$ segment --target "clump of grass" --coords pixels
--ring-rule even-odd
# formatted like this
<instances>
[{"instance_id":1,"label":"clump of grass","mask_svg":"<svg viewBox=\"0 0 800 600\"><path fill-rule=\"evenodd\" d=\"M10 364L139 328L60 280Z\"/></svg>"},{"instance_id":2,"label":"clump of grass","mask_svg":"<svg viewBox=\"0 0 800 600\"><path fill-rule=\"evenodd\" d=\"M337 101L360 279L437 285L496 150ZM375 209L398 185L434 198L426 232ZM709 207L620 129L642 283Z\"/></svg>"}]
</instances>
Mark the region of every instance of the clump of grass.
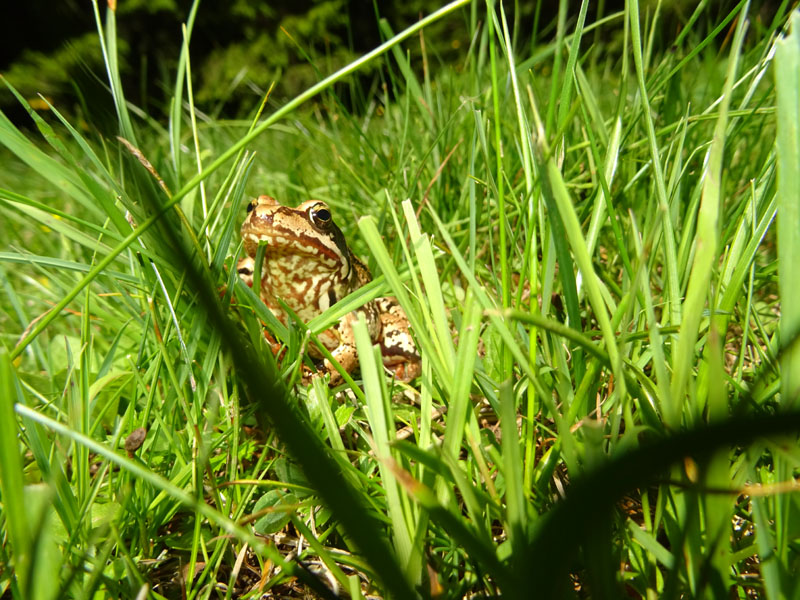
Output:
<instances>
[{"instance_id":1,"label":"clump of grass","mask_svg":"<svg viewBox=\"0 0 800 600\"><path fill-rule=\"evenodd\" d=\"M15 598L113 596L257 597L261 593L410 597L529 596L532 584L542 596L657 597L792 596L795 550L793 476L798 457L794 403L795 316L784 301L794 288L796 190L797 34L784 32L785 6L766 24L743 1L719 16L700 5L674 40L655 39L664 15L629 2L622 11L589 20L586 1L572 23L562 2L553 38L531 53L520 45L502 4L456 1L397 35L381 21L386 43L278 109L263 104L249 121L203 123L196 119L188 48L197 3L188 17L168 125L132 112L118 76L114 11L96 17L119 124L118 140L78 129L53 106L46 117L28 109L41 136L22 132L0 114L0 141L16 162L0 179L7 248L1 253L3 349L0 353L0 490L3 506L0 589ZM312 321L282 326L237 275L238 231L247 199L262 192L291 203L315 196L329 203L356 253L369 259L375 280ZM422 377L408 386L387 380L364 329L356 326L361 369L338 388L298 384L307 344L344 314L376 296L395 295L409 316L422 358ZM434 66L423 27L441 18L464 18L473 33L460 64ZM347 110L332 88L366 63L380 66L380 91ZM140 426L148 430L143 446L126 453L124 440ZM277 363L263 335L264 323L283 348ZM403 51L418 38L421 65Z\"/></svg>"}]
</instances>

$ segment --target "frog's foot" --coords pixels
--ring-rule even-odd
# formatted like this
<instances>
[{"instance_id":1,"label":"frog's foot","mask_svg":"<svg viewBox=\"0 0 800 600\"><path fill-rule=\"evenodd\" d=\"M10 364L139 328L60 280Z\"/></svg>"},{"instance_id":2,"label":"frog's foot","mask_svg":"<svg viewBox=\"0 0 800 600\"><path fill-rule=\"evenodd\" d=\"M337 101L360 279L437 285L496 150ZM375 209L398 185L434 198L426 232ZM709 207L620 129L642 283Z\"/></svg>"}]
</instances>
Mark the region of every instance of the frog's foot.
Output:
<instances>
[{"instance_id":1,"label":"frog's foot","mask_svg":"<svg viewBox=\"0 0 800 600\"><path fill-rule=\"evenodd\" d=\"M392 376L398 380L406 383L414 379L420 375L421 371L421 362L403 362L388 366L384 360L384 367Z\"/></svg>"},{"instance_id":2,"label":"frog's foot","mask_svg":"<svg viewBox=\"0 0 800 600\"><path fill-rule=\"evenodd\" d=\"M341 366L347 373L351 373L358 367L358 362L356 350L354 345L344 343L331 352L332 355ZM319 372L323 373L327 372L330 376L329 382L329 386L333 387L342 383L343 378L338 369L326 358L324 361L324 368Z\"/></svg>"}]
</instances>

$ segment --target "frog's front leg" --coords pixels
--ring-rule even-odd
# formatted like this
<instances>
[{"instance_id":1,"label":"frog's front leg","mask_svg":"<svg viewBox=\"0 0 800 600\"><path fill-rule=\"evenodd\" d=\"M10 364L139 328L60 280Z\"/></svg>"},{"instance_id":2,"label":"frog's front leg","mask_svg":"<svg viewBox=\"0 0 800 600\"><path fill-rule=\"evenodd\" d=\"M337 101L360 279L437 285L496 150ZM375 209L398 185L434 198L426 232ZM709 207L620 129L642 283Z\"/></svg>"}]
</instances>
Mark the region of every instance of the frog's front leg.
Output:
<instances>
[{"instance_id":1,"label":"frog's front leg","mask_svg":"<svg viewBox=\"0 0 800 600\"><path fill-rule=\"evenodd\" d=\"M359 315L363 316L367 324L370 339L374 342L379 340L381 328L381 322L377 311L373 304L369 303L363 307L346 315L341 320L332 330L336 332L339 344L331 350L331 354L346 372L351 373L358 367L358 357L352 325L357 320ZM330 385L335 386L342 382L342 376L329 360L325 358L324 363L325 371L330 374Z\"/></svg>"},{"instance_id":2,"label":"frog's front leg","mask_svg":"<svg viewBox=\"0 0 800 600\"><path fill-rule=\"evenodd\" d=\"M375 303L380 316L381 326L380 344L384 367L394 375L400 381L408 382L420 375L421 371L421 360L410 331L408 319L406 314L395 298L391 297L376 298Z\"/></svg>"}]
</instances>

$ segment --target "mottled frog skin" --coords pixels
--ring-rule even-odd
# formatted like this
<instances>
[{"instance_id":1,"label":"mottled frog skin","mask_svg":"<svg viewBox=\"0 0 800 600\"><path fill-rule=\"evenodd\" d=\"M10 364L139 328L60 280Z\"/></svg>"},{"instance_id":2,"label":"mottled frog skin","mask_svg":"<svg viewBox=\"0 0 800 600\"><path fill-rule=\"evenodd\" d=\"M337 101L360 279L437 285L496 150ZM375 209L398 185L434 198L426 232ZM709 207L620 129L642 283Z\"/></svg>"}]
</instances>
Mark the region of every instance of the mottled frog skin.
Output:
<instances>
[{"instance_id":1,"label":"mottled frog skin","mask_svg":"<svg viewBox=\"0 0 800 600\"><path fill-rule=\"evenodd\" d=\"M294 208L282 205L270 196L262 195L251 202L241 232L247 257L240 260L237 266L240 276L252 286L254 258L260 242L266 242L261 275L261 299L285 325L288 318L279 301L283 302L306 323L358 288L371 281L371 274L365 265L351 252L341 231L334 222L329 207L323 201L309 200ZM347 372L352 372L359 364L351 325L360 313L365 317L372 342L380 344L384 364L399 380L410 381L420 373L420 358L410 334L407 316L394 298L384 297L370 301L357 310L347 314L335 325L318 336L319 340ZM331 386L341 382L341 375L326 358L323 365L331 377ZM308 352L315 358L323 358L313 346Z\"/></svg>"}]
</instances>

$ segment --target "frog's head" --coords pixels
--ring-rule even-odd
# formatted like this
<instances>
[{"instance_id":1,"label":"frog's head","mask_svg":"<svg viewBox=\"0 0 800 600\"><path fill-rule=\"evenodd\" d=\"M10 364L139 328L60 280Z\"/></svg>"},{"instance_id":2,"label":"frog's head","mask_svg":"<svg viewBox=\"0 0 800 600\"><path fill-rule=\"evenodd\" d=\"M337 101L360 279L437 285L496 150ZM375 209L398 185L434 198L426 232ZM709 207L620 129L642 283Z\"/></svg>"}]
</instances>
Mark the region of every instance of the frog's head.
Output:
<instances>
[{"instance_id":1,"label":"frog's head","mask_svg":"<svg viewBox=\"0 0 800 600\"><path fill-rule=\"evenodd\" d=\"M312 261L314 270L321 269L337 272L344 278L348 277L352 268L349 250L342 232L334 222L330 209L326 203L318 200L309 200L294 208L284 206L270 196L262 195L250 202L247 209L248 215L243 224L241 230L245 250L250 257L255 258L259 243L266 242L265 256L270 260L293 257L302 257L304 261ZM295 263L302 271L304 263Z\"/></svg>"}]
</instances>

